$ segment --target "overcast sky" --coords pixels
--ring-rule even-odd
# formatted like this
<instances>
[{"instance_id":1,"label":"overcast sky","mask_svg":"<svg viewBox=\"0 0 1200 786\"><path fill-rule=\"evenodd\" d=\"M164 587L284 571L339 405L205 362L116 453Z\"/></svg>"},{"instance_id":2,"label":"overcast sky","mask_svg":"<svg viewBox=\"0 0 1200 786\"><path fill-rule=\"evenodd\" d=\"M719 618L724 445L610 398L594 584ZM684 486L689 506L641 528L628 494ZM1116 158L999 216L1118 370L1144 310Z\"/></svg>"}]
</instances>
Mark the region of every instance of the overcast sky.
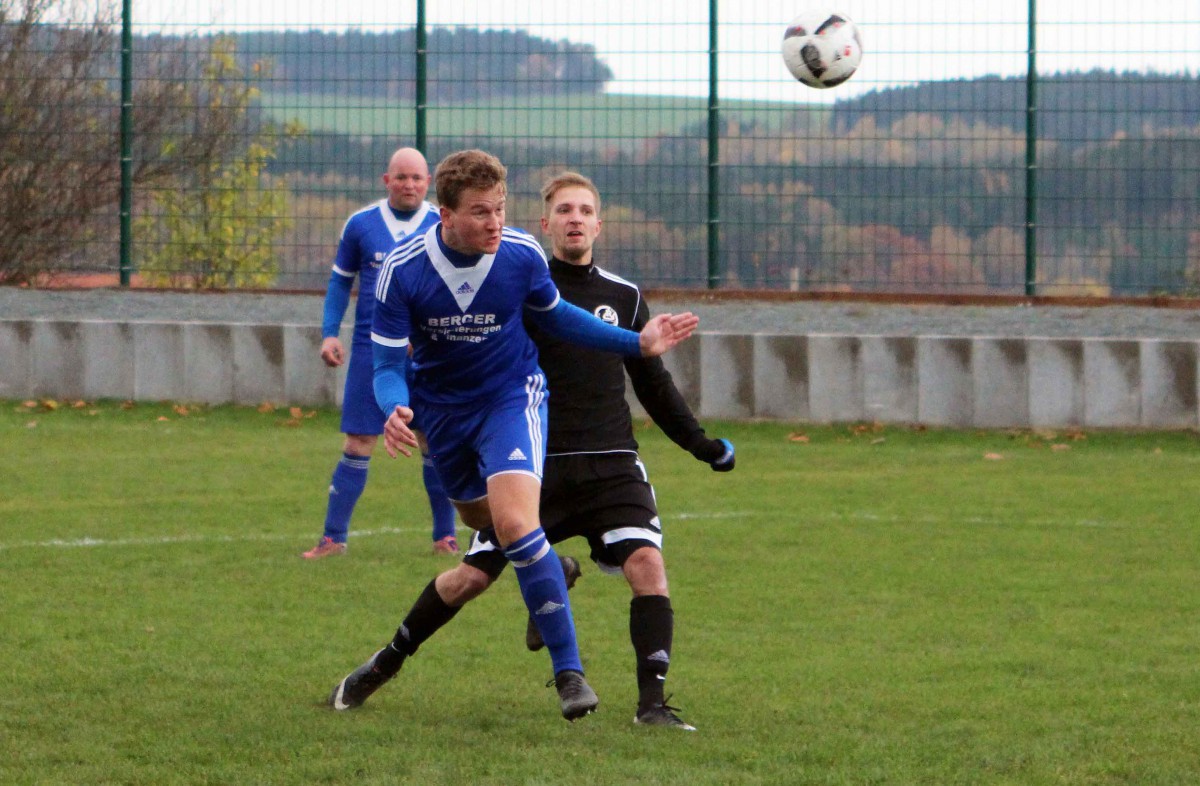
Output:
<instances>
[{"instance_id":1,"label":"overcast sky","mask_svg":"<svg viewBox=\"0 0 1200 786\"><path fill-rule=\"evenodd\" d=\"M833 6L852 17L861 28L866 56L854 79L832 91L813 91L793 81L782 65L778 47L787 24L801 9L829 4L767 0L719 0L721 97L784 100L827 99L907 82L989 74L1021 74L1026 65L1028 0L846 0ZM542 38L592 44L617 76L608 92L701 95L707 94L708 0L609 0L569 3L538 0L427 0L427 24L525 30ZM1200 0L1037 0L1039 67L1040 72L1102 68L1200 74ZM389 29L413 27L416 16L416 1L337 0L134 0L135 22L141 27L214 25L221 29Z\"/></svg>"}]
</instances>

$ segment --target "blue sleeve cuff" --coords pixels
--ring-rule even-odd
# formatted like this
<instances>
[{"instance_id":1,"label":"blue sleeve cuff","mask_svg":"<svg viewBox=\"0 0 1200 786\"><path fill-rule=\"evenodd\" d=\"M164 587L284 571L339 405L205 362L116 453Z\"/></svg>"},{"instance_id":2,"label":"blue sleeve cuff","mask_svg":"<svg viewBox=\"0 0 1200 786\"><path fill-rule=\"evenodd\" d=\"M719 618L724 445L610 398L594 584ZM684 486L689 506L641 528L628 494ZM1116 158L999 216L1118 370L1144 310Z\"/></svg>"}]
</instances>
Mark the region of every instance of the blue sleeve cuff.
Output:
<instances>
[{"instance_id":1,"label":"blue sleeve cuff","mask_svg":"<svg viewBox=\"0 0 1200 786\"><path fill-rule=\"evenodd\" d=\"M349 304L353 282L353 278L341 275L335 271L330 274L324 305L322 323L322 338L334 337L339 335L342 320Z\"/></svg>"},{"instance_id":2,"label":"blue sleeve cuff","mask_svg":"<svg viewBox=\"0 0 1200 786\"><path fill-rule=\"evenodd\" d=\"M530 311L535 321L549 332L559 337L589 348L634 357L641 357L641 351L638 333L608 324L586 311L561 299L554 307L544 312Z\"/></svg>"}]
</instances>

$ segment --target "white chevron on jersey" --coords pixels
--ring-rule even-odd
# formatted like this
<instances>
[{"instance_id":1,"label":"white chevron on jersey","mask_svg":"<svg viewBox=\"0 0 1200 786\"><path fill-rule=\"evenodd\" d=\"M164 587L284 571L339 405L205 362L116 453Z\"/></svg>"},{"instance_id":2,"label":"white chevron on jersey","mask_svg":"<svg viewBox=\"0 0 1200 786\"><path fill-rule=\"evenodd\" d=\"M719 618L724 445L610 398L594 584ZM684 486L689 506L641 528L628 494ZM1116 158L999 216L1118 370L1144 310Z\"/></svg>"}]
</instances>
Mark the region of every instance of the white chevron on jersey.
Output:
<instances>
[{"instance_id":1,"label":"white chevron on jersey","mask_svg":"<svg viewBox=\"0 0 1200 786\"><path fill-rule=\"evenodd\" d=\"M453 265L442 251L437 241L434 226L426 235L425 246L432 266L454 297L461 310L466 313L495 261L495 254L485 255L475 264L467 268L459 268ZM470 286L464 287L464 282Z\"/></svg>"},{"instance_id":2,"label":"white chevron on jersey","mask_svg":"<svg viewBox=\"0 0 1200 786\"><path fill-rule=\"evenodd\" d=\"M412 217L407 220L402 220L396 217L385 198L378 201L375 205L379 212L382 219L396 241L408 236L418 229L429 213L438 209L427 201L423 201Z\"/></svg>"}]
</instances>

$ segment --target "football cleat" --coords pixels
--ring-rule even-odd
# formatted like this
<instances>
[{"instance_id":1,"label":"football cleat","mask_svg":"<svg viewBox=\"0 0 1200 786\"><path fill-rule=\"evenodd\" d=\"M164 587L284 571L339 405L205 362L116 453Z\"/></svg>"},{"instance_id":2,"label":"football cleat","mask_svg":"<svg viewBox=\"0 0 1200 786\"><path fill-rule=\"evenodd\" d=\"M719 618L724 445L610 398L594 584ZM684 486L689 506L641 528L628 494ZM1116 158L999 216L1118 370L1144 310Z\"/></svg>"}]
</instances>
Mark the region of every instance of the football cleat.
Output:
<instances>
[{"instance_id":1,"label":"football cleat","mask_svg":"<svg viewBox=\"0 0 1200 786\"><path fill-rule=\"evenodd\" d=\"M679 708L669 706L665 701L660 704L654 705L646 709L639 709L634 719L634 724L655 726L672 727L687 731L696 731L695 727L682 720L676 713L681 712Z\"/></svg>"},{"instance_id":2,"label":"football cleat","mask_svg":"<svg viewBox=\"0 0 1200 786\"><path fill-rule=\"evenodd\" d=\"M564 670L547 684L556 686L560 701L562 714L565 719L572 722L577 719L595 711L599 704L599 700L596 694L586 681L582 673L574 670Z\"/></svg>"},{"instance_id":3,"label":"football cleat","mask_svg":"<svg viewBox=\"0 0 1200 786\"><path fill-rule=\"evenodd\" d=\"M347 549L347 544L335 542L330 537L323 537L313 549L302 553L302 557L309 560L320 559L329 556L341 555L345 553Z\"/></svg>"},{"instance_id":4,"label":"football cleat","mask_svg":"<svg viewBox=\"0 0 1200 786\"><path fill-rule=\"evenodd\" d=\"M384 667L379 664L379 657L383 650L379 650L368 661L351 673L335 686L328 699L328 703L334 710L343 711L359 707L375 692L393 677L401 668L405 656L400 656L392 667Z\"/></svg>"},{"instance_id":5,"label":"football cleat","mask_svg":"<svg viewBox=\"0 0 1200 786\"><path fill-rule=\"evenodd\" d=\"M575 558L568 556L560 556L560 560L564 574L567 589L571 590L582 573L580 563ZM545 646L540 632L531 614L527 620L526 645L530 651L538 651Z\"/></svg>"},{"instance_id":6,"label":"football cleat","mask_svg":"<svg viewBox=\"0 0 1200 786\"><path fill-rule=\"evenodd\" d=\"M432 550L434 554L458 555L460 551L455 536L447 536L434 542Z\"/></svg>"}]
</instances>

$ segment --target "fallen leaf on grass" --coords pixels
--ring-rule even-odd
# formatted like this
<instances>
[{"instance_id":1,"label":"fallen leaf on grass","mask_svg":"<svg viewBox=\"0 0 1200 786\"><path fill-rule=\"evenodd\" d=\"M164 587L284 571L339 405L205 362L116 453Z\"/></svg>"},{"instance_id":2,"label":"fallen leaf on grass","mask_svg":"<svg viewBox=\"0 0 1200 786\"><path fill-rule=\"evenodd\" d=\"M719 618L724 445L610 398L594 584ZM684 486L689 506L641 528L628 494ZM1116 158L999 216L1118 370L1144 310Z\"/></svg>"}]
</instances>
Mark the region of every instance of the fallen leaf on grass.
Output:
<instances>
[{"instance_id":1,"label":"fallen leaf on grass","mask_svg":"<svg viewBox=\"0 0 1200 786\"><path fill-rule=\"evenodd\" d=\"M177 414L181 416L187 416L190 414L189 410L186 406L182 405L175 405L172 410Z\"/></svg>"},{"instance_id":2,"label":"fallen leaf on grass","mask_svg":"<svg viewBox=\"0 0 1200 786\"><path fill-rule=\"evenodd\" d=\"M164 416L159 416L157 419L158 422L165 422L163 421L169 422L170 420L168 417Z\"/></svg>"},{"instance_id":3,"label":"fallen leaf on grass","mask_svg":"<svg viewBox=\"0 0 1200 786\"><path fill-rule=\"evenodd\" d=\"M1055 443L1050 446L1051 452L1060 452L1069 451L1071 448L1071 446L1063 443Z\"/></svg>"},{"instance_id":4,"label":"fallen leaf on grass","mask_svg":"<svg viewBox=\"0 0 1200 786\"><path fill-rule=\"evenodd\" d=\"M41 401L41 406L45 409L50 411L54 411L58 409L59 404L56 400L50 399L45 400Z\"/></svg>"},{"instance_id":5,"label":"fallen leaf on grass","mask_svg":"<svg viewBox=\"0 0 1200 786\"><path fill-rule=\"evenodd\" d=\"M30 429L35 428L37 427L38 423L37 421L31 421L27 423L26 424L26 428Z\"/></svg>"},{"instance_id":6,"label":"fallen leaf on grass","mask_svg":"<svg viewBox=\"0 0 1200 786\"><path fill-rule=\"evenodd\" d=\"M289 413L292 418L298 420L303 417L303 412L301 408L293 406L289 409Z\"/></svg>"},{"instance_id":7,"label":"fallen leaf on grass","mask_svg":"<svg viewBox=\"0 0 1200 786\"><path fill-rule=\"evenodd\" d=\"M81 400L77 400L72 403L72 408L77 409L82 409L88 406L87 402Z\"/></svg>"},{"instance_id":8,"label":"fallen leaf on grass","mask_svg":"<svg viewBox=\"0 0 1200 786\"><path fill-rule=\"evenodd\" d=\"M788 440L792 442L803 443L807 443L811 440L809 438L806 434L798 433L792 433L788 435Z\"/></svg>"},{"instance_id":9,"label":"fallen leaf on grass","mask_svg":"<svg viewBox=\"0 0 1200 786\"><path fill-rule=\"evenodd\" d=\"M264 401L257 409L258 413L263 413L265 414L274 412L276 408L272 403L268 401Z\"/></svg>"},{"instance_id":10,"label":"fallen leaf on grass","mask_svg":"<svg viewBox=\"0 0 1200 786\"><path fill-rule=\"evenodd\" d=\"M985 453L982 457L986 460L1003 460L1004 456L999 453Z\"/></svg>"}]
</instances>

